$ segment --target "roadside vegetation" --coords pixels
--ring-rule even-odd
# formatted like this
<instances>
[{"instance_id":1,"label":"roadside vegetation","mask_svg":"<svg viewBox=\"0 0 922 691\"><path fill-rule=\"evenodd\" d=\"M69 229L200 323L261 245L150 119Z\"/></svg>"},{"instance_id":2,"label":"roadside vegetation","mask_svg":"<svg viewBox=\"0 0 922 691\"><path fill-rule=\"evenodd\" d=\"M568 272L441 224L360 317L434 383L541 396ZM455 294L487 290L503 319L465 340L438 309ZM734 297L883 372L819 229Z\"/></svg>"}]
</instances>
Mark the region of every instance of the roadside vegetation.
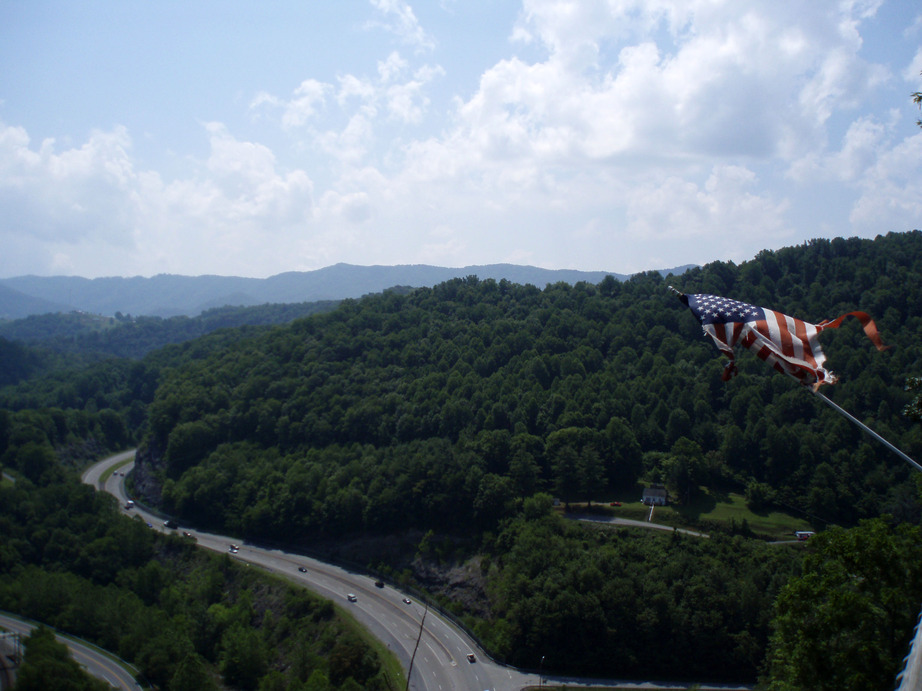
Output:
<instances>
[{"instance_id":1,"label":"roadside vegetation","mask_svg":"<svg viewBox=\"0 0 922 691\"><path fill-rule=\"evenodd\" d=\"M141 683L177 690L238 689L397 689L404 685L399 664L382 646L369 644L366 632L331 603L295 586L239 564L224 555L212 555L175 536L161 536L140 521L121 516L112 497L80 483L59 466L51 466L35 485L25 477L11 486L0 486L0 607L82 637L126 659L142 671ZM37 633L33 656L44 660L26 668L26 688L40 688L49 664L70 674L71 663ZM96 688L93 684L66 688Z\"/></svg>"},{"instance_id":2,"label":"roadside vegetation","mask_svg":"<svg viewBox=\"0 0 922 691\"><path fill-rule=\"evenodd\" d=\"M22 663L18 669L15 691L105 691L111 687L103 681L88 674L71 656L65 644L57 641L53 632L44 626L38 626L23 641L24 654Z\"/></svg>"}]
</instances>

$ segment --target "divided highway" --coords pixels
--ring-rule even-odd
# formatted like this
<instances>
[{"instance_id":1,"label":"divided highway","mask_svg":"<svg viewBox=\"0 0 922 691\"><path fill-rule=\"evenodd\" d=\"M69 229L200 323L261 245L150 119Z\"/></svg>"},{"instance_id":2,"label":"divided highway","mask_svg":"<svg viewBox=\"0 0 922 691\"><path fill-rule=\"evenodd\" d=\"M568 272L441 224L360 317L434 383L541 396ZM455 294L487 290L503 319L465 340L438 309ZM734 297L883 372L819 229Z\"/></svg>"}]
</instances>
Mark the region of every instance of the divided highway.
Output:
<instances>
[{"instance_id":1,"label":"divided highway","mask_svg":"<svg viewBox=\"0 0 922 691\"><path fill-rule=\"evenodd\" d=\"M516 691L528 685L538 685L538 675L527 675L491 662L469 637L447 620L388 585L381 589L367 576L303 556L246 544L239 539L180 526L180 530L189 532L201 547L226 554L232 545L239 547L233 558L282 575L322 596L339 604L396 654L406 671L409 667L424 614L425 620L410 679L410 688L420 691L464 691L477 690ZM125 508L129 498L124 487L125 476L133 469L133 460L101 482L108 469L133 457L134 452L130 451L106 459L94 465L83 474L84 482L116 496L125 514L138 517L160 532L178 532L164 527L163 520L137 506L130 509ZM347 595L355 594L355 602L349 602ZM468 660L469 653L474 655L474 663Z\"/></svg>"},{"instance_id":2,"label":"divided highway","mask_svg":"<svg viewBox=\"0 0 922 691\"><path fill-rule=\"evenodd\" d=\"M178 529L190 533L201 547L218 552L228 552L233 544L237 549L234 558L284 576L321 596L339 604L396 654L406 673L423 624L408 686L418 691L518 691L528 686L540 686L538 674L528 674L490 661L470 638L447 619L416 602L408 595L389 586L377 587L371 578L309 557L246 544L238 538L200 531L187 526ZM177 532L163 526L163 520L137 506L125 508L129 499L124 486L125 477L133 467L134 451L128 451L100 461L83 473L83 481L118 498L124 514L138 517L160 532ZM740 685L676 683L668 684L647 681L597 680L544 676L543 685L601 686L656 690L697 688L702 690L747 691L751 686ZM108 468L129 461L102 481ZM347 599L351 593L355 596L354 602ZM473 663L467 658L474 654Z\"/></svg>"}]
</instances>

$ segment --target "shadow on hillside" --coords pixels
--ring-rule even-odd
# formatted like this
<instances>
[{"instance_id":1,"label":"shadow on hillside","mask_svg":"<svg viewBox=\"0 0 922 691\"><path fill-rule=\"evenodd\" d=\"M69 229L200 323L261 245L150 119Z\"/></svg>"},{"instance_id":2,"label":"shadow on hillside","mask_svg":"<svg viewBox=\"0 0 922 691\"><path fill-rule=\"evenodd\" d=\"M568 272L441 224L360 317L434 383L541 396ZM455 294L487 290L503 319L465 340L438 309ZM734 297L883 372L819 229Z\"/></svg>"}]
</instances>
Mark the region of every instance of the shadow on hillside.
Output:
<instances>
[{"instance_id":1,"label":"shadow on hillside","mask_svg":"<svg viewBox=\"0 0 922 691\"><path fill-rule=\"evenodd\" d=\"M698 492L688 503L673 505L673 509L684 518L691 521L697 521L702 514L713 512L719 501L726 501L726 499L722 499L719 494L715 494L703 492Z\"/></svg>"}]
</instances>

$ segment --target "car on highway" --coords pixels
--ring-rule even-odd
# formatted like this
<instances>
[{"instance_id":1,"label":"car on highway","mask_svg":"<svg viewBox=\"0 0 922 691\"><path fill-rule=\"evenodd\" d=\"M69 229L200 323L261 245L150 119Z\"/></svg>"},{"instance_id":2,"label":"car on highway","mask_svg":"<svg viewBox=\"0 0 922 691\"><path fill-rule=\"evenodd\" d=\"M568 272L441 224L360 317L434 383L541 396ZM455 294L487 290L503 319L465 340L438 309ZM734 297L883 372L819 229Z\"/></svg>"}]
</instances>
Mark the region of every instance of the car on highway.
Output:
<instances>
[{"instance_id":1,"label":"car on highway","mask_svg":"<svg viewBox=\"0 0 922 691\"><path fill-rule=\"evenodd\" d=\"M384 583L380 580L376 580L375 583L375 587L380 588L384 588Z\"/></svg>"},{"instance_id":2,"label":"car on highway","mask_svg":"<svg viewBox=\"0 0 922 691\"><path fill-rule=\"evenodd\" d=\"M350 602L357 602L357 598L355 594L351 593L350 592L347 596L347 600Z\"/></svg>"},{"instance_id":3,"label":"car on highway","mask_svg":"<svg viewBox=\"0 0 922 691\"><path fill-rule=\"evenodd\" d=\"M136 503L132 500L127 500L124 508L127 510L133 509Z\"/></svg>"},{"instance_id":4,"label":"car on highway","mask_svg":"<svg viewBox=\"0 0 922 691\"><path fill-rule=\"evenodd\" d=\"M467 658L470 663L472 663L476 662L475 654L471 653L467 653Z\"/></svg>"},{"instance_id":5,"label":"car on highway","mask_svg":"<svg viewBox=\"0 0 922 691\"><path fill-rule=\"evenodd\" d=\"M169 519L163 522L163 526L168 529L174 529L178 528L178 526L175 521L171 520L173 519Z\"/></svg>"},{"instance_id":6,"label":"car on highway","mask_svg":"<svg viewBox=\"0 0 922 691\"><path fill-rule=\"evenodd\" d=\"M409 605L411 604L411 600L407 598L403 598L403 603Z\"/></svg>"},{"instance_id":7,"label":"car on highway","mask_svg":"<svg viewBox=\"0 0 922 691\"><path fill-rule=\"evenodd\" d=\"M305 567L301 566L299 568L298 566L298 571L302 573L307 573L307 569Z\"/></svg>"},{"instance_id":8,"label":"car on highway","mask_svg":"<svg viewBox=\"0 0 922 691\"><path fill-rule=\"evenodd\" d=\"M235 546L236 545L231 545L228 549L229 552L233 554L237 554L239 551L239 547Z\"/></svg>"}]
</instances>

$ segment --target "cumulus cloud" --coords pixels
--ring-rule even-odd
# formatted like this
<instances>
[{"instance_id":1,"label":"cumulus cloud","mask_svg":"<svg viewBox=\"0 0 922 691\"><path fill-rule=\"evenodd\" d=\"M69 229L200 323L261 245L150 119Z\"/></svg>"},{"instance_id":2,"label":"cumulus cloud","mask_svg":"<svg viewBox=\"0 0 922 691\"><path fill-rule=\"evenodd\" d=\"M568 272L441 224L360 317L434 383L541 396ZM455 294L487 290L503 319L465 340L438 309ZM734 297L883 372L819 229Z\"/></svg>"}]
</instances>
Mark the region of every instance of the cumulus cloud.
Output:
<instances>
[{"instance_id":1,"label":"cumulus cloud","mask_svg":"<svg viewBox=\"0 0 922 691\"><path fill-rule=\"evenodd\" d=\"M393 51L377 63L377 75L373 78L350 74L339 75L335 84L306 79L287 99L261 91L251 102L250 109L254 113L281 112L280 123L304 147L318 149L344 166L365 166L367 156L380 150L379 142L392 136L391 126L413 126L419 124L427 114L430 101L425 89L445 72L440 66L425 64L414 66L397 51Z\"/></svg>"},{"instance_id":2,"label":"cumulus cloud","mask_svg":"<svg viewBox=\"0 0 922 691\"><path fill-rule=\"evenodd\" d=\"M312 182L302 170L280 171L271 151L257 143L237 141L221 124L211 123L204 127L210 142L210 155L198 164L199 175L166 182L154 171L138 170L131 156L131 140L124 128L92 133L84 145L58 150L51 139L34 149L24 128L0 126L0 196L7 216L0 232L7 244L45 243L43 270L66 270L72 266L93 264L100 273L151 272L151 266L171 267L191 259L203 267L212 262L216 271L224 260L235 263L244 274L246 262L278 259L271 243L275 240L288 245L290 234L305 231L312 214ZM20 255L9 254L0 263L0 272L16 273L14 263ZM124 266L125 261L136 262L136 266ZM106 262L120 262L105 269Z\"/></svg>"},{"instance_id":3,"label":"cumulus cloud","mask_svg":"<svg viewBox=\"0 0 922 691\"><path fill-rule=\"evenodd\" d=\"M51 140L33 144L24 128L0 126L0 197L11 216L25 235L49 243L44 266L73 267L93 243L153 257L141 271L178 266L170 258L195 254L188 272L214 271L265 274L259 267L318 268L310 262L345 261L364 263L527 261L543 265L634 270L730 257L743 260L760 249L813 237L816 231L799 218L822 200L809 194L814 185L836 186L841 192L820 211L837 233L901 230L920 210L918 127L907 135L906 120L915 117L907 92L918 89L922 52L896 66L883 66L869 57L863 34L879 12L879 0L772 4L749 0L523 0L508 47L451 98L437 93L451 77L441 47L405 0L370 0L374 29L387 31L387 44L367 60L367 72L356 69L323 79L309 73L295 75L287 92L254 91L247 112L257 126L245 135L221 122L203 125L209 152L188 163L191 172L173 180L138 165L125 127L92 133L82 145L63 147ZM895 113L877 105L880 96L899 87L907 91L905 112Z\"/></svg>"},{"instance_id":4,"label":"cumulus cloud","mask_svg":"<svg viewBox=\"0 0 922 691\"><path fill-rule=\"evenodd\" d=\"M789 199L767 189L787 177L803 181L812 176L855 182L871 169L890 128L876 117L859 114L841 135L829 127L832 116L853 110L891 79L889 70L862 57L861 26L878 10L879 2L807 3L770 8L758 2L639 0L572 2L565 0L525 0L512 39L544 50L536 61L510 55L484 70L474 93L457 99L450 127L433 136L401 140L400 154L385 160L374 157L382 118L416 126L428 117L426 90L441 71L394 52L379 62L375 80L341 76L336 94L342 121L312 134L314 145L349 168L376 168L382 175L363 197L356 189L338 190L348 176L347 168L327 199L329 209L345 209L347 200L361 199L362 214L342 214L354 221L398 217L433 227L450 227L419 207L421 196L439 199L443 212L476 200L478 212L467 217L492 224L494 235L505 236L502 225L538 209L584 219L576 227L584 240L614 235L631 238L726 238L723 246L758 250L768 237L776 243L795 239ZM468 242L433 240L420 234L418 245L429 255L476 245L468 228ZM539 223L534 240L547 246L554 231ZM604 215L621 219L620 226L598 220ZM509 246L509 256L531 251Z\"/></svg>"},{"instance_id":5,"label":"cumulus cloud","mask_svg":"<svg viewBox=\"0 0 922 691\"><path fill-rule=\"evenodd\" d=\"M56 152L54 140L46 140L35 150L25 129L0 124L0 198L5 209L4 230L12 234L24 233L43 240L64 238L69 242L94 237L101 241L119 243L126 241L121 229L131 212L130 192L136 177L128 154L132 145L125 129L120 127L110 132L93 132L82 147Z\"/></svg>"},{"instance_id":6,"label":"cumulus cloud","mask_svg":"<svg viewBox=\"0 0 922 691\"><path fill-rule=\"evenodd\" d=\"M880 155L857 184L860 195L851 212L850 221L865 234L883 233L892 230L908 230L919 227L918 219L922 218L922 187L918 182L922 176L922 132L900 142Z\"/></svg>"},{"instance_id":7,"label":"cumulus cloud","mask_svg":"<svg viewBox=\"0 0 922 691\"><path fill-rule=\"evenodd\" d=\"M383 26L396 35L404 42L413 46L420 50L432 50L435 46L435 41L420 25L410 5L400 0L371 0L371 4L382 16L381 22Z\"/></svg>"},{"instance_id":8,"label":"cumulus cloud","mask_svg":"<svg viewBox=\"0 0 922 691\"><path fill-rule=\"evenodd\" d=\"M751 170L738 166L715 166L702 186L686 178L671 177L655 184L634 189L627 203L629 230L634 237L688 240L693 238L712 245L715 239L725 246L737 247L765 237L779 238L789 233L783 216L787 207L786 202L773 200L755 192L757 177Z\"/></svg>"}]
</instances>

